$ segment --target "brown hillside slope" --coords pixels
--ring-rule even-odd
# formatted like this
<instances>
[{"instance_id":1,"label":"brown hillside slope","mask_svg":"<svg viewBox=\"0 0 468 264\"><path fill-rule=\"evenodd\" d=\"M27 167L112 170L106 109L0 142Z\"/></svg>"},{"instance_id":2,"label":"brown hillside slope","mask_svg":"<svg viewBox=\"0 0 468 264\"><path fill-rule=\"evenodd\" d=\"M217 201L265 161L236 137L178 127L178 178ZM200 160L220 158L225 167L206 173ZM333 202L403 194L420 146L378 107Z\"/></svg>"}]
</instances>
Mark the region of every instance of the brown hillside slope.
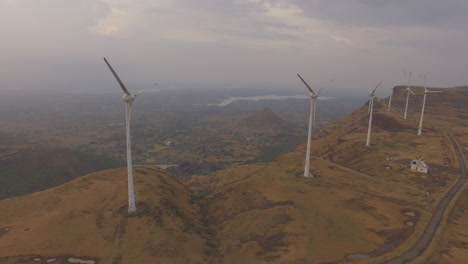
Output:
<instances>
[{"instance_id":1,"label":"brown hillside slope","mask_svg":"<svg viewBox=\"0 0 468 264\"><path fill-rule=\"evenodd\" d=\"M98 263L155 263L153 259L158 259L158 263L203 263L202 254L205 242L197 233L200 233L197 209L191 205L189 192L163 170L138 167L135 174L138 199L145 202L146 210L142 215L129 218L122 216L118 211L126 205L127 198L126 175L126 168L109 170L89 175L52 189L20 197L0 201L0 263L46 263L46 260L57 259L56 263L65 263L71 257ZM93 262L77 262L81 263L95 263Z\"/></svg>"},{"instance_id":2,"label":"brown hillside slope","mask_svg":"<svg viewBox=\"0 0 468 264\"><path fill-rule=\"evenodd\" d=\"M408 239L412 239L421 219L425 206L416 188L399 183L362 174L322 159L313 159L314 172L321 177L313 179L302 179L303 153L305 149L301 148L283 156L271 164L242 166L218 172L206 177L194 177L188 184L194 190L206 193L205 204L207 209L206 220L213 230L213 259L221 260L225 263L324 263L345 261L360 253L366 254L370 259L391 251ZM414 212L414 217L404 216L404 212ZM406 221L410 221L415 225L409 226Z\"/></svg>"}]
</instances>

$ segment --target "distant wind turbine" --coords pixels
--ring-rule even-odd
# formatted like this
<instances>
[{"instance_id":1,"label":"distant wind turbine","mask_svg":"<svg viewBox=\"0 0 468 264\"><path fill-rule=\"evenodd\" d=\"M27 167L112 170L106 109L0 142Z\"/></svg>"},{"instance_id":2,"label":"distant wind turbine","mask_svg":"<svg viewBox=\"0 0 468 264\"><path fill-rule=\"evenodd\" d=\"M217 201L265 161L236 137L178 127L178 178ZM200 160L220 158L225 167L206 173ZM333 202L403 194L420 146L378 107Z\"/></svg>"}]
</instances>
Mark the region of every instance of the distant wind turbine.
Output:
<instances>
[{"instance_id":1,"label":"distant wind turbine","mask_svg":"<svg viewBox=\"0 0 468 264\"><path fill-rule=\"evenodd\" d=\"M309 124L308 135L307 146L306 157L304 173L304 177L313 177L313 176L310 172L310 156L311 138L312 130L315 129L315 119L316 101L320 93L324 88L320 88L320 90L316 94L313 90L302 77L298 74L297 75L305 85L310 92L311 101L311 105L309 119Z\"/></svg>"},{"instance_id":2,"label":"distant wind turbine","mask_svg":"<svg viewBox=\"0 0 468 264\"><path fill-rule=\"evenodd\" d=\"M366 146L370 146L370 140L372 121L373 109L373 105L375 93L376 89L381 85L383 81L380 81L378 85L371 91L370 89L369 92L369 97L370 95L369 104L370 108L369 117L368 132L366 142Z\"/></svg>"},{"instance_id":3,"label":"distant wind turbine","mask_svg":"<svg viewBox=\"0 0 468 264\"><path fill-rule=\"evenodd\" d=\"M126 142L127 160L128 182L128 198L129 198L128 202L129 206L128 209L128 213L131 214L136 211L135 193L133 177L133 171L131 149L130 122L131 120L131 107L133 102L138 95L145 91L144 90L132 95L125 86L105 57L104 59L105 62L114 76L121 87L124 93L122 98L126 105Z\"/></svg>"},{"instance_id":4,"label":"distant wind turbine","mask_svg":"<svg viewBox=\"0 0 468 264\"><path fill-rule=\"evenodd\" d=\"M434 93L441 92L443 91L429 91L427 88L425 83L426 79L426 75L424 75L424 93L422 107L420 121L418 129L418 135L419 137L422 133L423 118L424 114L425 108L426 95L429 93Z\"/></svg>"},{"instance_id":5,"label":"distant wind turbine","mask_svg":"<svg viewBox=\"0 0 468 264\"><path fill-rule=\"evenodd\" d=\"M409 72L409 75L407 85L407 97L405 109L403 120L404 118L406 121L407 116L407 112L409 100L409 95L411 92L414 96L415 95L414 92L411 91L409 85L411 77L411 72Z\"/></svg>"}]
</instances>

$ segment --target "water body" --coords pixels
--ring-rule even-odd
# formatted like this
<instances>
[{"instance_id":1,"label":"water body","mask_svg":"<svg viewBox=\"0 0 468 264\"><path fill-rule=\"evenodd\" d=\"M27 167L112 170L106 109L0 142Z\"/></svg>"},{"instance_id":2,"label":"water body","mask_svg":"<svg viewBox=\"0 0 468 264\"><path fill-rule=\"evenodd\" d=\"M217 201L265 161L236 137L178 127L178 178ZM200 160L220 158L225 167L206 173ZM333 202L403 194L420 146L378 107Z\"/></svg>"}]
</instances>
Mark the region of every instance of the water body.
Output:
<instances>
[{"instance_id":1,"label":"water body","mask_svg":"<svg viewBox=\"0 0 468 264\"><path fill-rule=\"evenodd\" d=\"M223 107L228 105L236 101L244 100L249 101L270 100L275 100L296 99L310 99L310 95L287 95L283 96L277 95L264 95L262 96L240 97L231 97L224 99L222 99L220 103L212 104L207 104L210 105L214 105ZM319 97L318 100L326 100L333 99L333 97Z\"/></svg>"}]
</instances>

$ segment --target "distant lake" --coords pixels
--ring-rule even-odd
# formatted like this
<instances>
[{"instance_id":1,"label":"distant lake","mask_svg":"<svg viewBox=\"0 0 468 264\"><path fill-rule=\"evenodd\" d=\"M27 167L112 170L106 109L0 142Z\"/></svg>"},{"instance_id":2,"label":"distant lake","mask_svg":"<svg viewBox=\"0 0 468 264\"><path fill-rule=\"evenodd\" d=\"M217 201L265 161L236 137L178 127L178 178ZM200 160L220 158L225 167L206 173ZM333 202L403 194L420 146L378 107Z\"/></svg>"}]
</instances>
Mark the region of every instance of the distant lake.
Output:
<instances>
[{"instance_id":1,"label":"distant lake","mask_svg":"<svg viewBox=\"0 0 468 264\"><path fill-rule=\"evenodd\" d=\"M275 100L296 99L310 99L310 95L287 95L283 96L277 95L265 95L263 96L239 97L230 97L226 99L222 99L220 103L212 104L207 104L210 105L214 105L223 107L228 105L236 101L244 100L249 101L270 100ZM333 99L333 97L319 97L318 100L326 100Z\"/></svg>"},{"instance_id":2,"label":"distant lake","mask_svg":"<svg viewBox=\"0 0 468 264\"><path fill-rule=\"evenodd\" d=\"M160 168L165 169L172 167L176 167L179 165L175 164L137 164L139 165L134 165L134 167L138 167L151 166L156 166Z\"/></svg>"}]
</instances>

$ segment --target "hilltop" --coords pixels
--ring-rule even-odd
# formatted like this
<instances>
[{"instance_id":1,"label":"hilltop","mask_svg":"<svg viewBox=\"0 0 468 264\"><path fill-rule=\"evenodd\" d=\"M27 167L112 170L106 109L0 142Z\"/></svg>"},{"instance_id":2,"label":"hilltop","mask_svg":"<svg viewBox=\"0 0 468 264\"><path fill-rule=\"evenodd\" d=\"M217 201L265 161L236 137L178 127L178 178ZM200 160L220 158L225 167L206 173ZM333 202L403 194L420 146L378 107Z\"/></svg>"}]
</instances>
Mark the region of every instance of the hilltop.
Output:
<instances>
[{"instance_id":1,"label":"hilltop","mask_svg":"<svg viewBox=\"0 0 468 264\"><path fill-rule=\"evenodd\" d=\"M0 201L0 249L0 263L10 263L27 262L44 263L48 260L56 259L58 263L66 263L69 258L81 259L85 263L154 263L155 257L162 263L201 263L204 242L199 234L201 227L196 206L191 205L191 196L187 189L165 172L156 168L136 168L136 187L139 200L145 203L140 205L145 211L137 217L128 218L121 212L126 210L127 189L126 184L126 168L109 170L85 176L58 187L29 195Z\"/></svg>"},{"instance_id":2,"label":"hilltop","mask_svg":"<svg viewBox=\"0 0 468 264\"><path fill-rule=\"evenodd\" d=\"M271 109L267 108L264 108L249 116L244 120L244 124L250 128L254 128L260 130L264 130L284 128L287 124L287 122L274 113Z\"/></svg>"},{"instance_id":3,"label":"hilltop","mask_svg":"<svg viewBox=\"0 0 468 264\"><path fill-rule=\"evenodd\" d=\"M303 178L305 143L271 162L230 167L205 176L194 176L183 185L165 170L152 167L135 167L136 193L144 212L130 219L120 212L126 208L126 173L124 168L94 173L58 187L29 195L0 201L0 236L0 255L0 263L32 262L36 257L43 263L48 259L66 260L72 257L99 263L185 263L380 263L407 250L422 233L438 202L459 177L459 166L443 130L449 128L461 146L468 146L467 131L468 122L459 116L467 112L466 104L450 103L467 101L468 95L464 88L445 90L428 98L423 137L416 136L420 96L411 97L408 119L402 120L402 104L406 98L403 91L395 89L391 112L387 112L385 101L376 102L374 130L370 147L364 147L367 130L367 105L363 106L339 121L325 127L316 133L312 148L311 169L316 178ZM428 254L436 263L463 263L468 254L461 248L468 244L463 211L455 211L453 221L448 222L448 232L442 232L442 242L434 244ZM431 167L428 175L415 174L409 171L409 160L422 157ZM466 190L457 206L465 206ZM413 87L417 95L421 95L421 88Z\"/></svg>"}]
</instances>

